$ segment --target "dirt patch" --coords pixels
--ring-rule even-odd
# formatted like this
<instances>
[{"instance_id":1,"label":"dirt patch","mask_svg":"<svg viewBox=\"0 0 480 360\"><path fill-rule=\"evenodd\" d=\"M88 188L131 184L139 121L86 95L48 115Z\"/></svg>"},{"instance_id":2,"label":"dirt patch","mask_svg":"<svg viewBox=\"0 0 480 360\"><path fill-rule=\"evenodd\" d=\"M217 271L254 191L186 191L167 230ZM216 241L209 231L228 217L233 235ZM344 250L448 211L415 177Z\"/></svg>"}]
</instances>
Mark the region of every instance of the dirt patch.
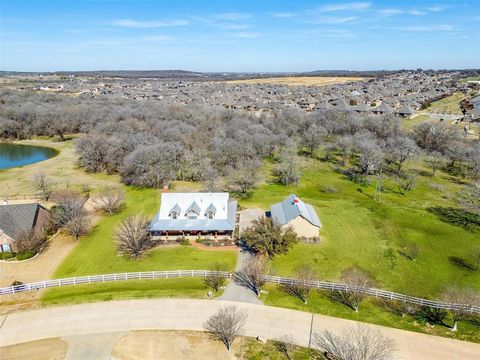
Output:
<instances>
[{"instance_id":1,"label":"dirt patch","mask_svg":"<svg viewBox=\"0 0 480 360\"><path fill-rule=\"evenodd\" d=\"M238 80L226 81L227 83L240 84L271 84L276 85L299 86L322 86L334 84L345 83L357 81L362 81L366 78L356 77L319 77L315 76L309 77L294 77L280 77L272 78L254 79Z\"/></svg>"},{"instance_id":2,"label":"dirt patch","mask_svg":"<svg viewBox=\"0 0 480 360\"><path fill-rule=\"evenodd\" d=\"M26 283L46 280L50 279L60 262L64 259L77 243L72 237L62 234L58 234L50 239L42 252L37 256L26 261L18 262L0 262L0 287L12 285L10 284L16 280ZM7 313L15 311L30 309L38 307L42 290L21 293L13 295L3 295L0 299L0 313Z\"/></svg>"},{"instance_id":3,"label":"dirt patch","mask_svg":"<svg viewBox=\"0 0 480 360\"><path fill-rule=\"evenodd\" d=\"M148 330L144 331L133 331L119 339L113 348L111 355L111 359L120 360L145 360L154 359L158 360L165 359L171 360L178 359L206 360L227 359L234 359L233 354L228 352L223 344L210 338L207 334L200 332L176 331L167 331Z\"/></svg>"},{"instance_id":4,"label":"dirt patch","mask_svg":"<svg viewBox=\"0 0 480 360\"><path fill-rule=\"evenodd\" d=\"M54 338L50 339L42 340L8 346L0 348L0 358L3 360L22 360L20 359L29 360L60 360L65 358L69 346L67 342L58 338Z\"/></svg>"}]
</instances>

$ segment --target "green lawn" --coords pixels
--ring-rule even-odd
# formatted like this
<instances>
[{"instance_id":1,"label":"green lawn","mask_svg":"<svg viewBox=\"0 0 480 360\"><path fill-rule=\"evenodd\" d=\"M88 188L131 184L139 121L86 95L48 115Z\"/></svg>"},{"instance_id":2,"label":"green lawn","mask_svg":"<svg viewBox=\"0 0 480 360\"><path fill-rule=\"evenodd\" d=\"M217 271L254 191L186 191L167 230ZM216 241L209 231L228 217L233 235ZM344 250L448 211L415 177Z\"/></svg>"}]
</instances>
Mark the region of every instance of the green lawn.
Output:
<instances>
[{"instance_id":1,"label":"green lawn","mask_svg":"<svg viewBox=\"0 0 480 360\"><path fill-rule=\"evenodd\" d=\"M460 115L462 114L460 106L460 102L464 97L464 95L460 93L456 93L450 96L431 103L424 111L436 113L451 114Z\"/></svg>"},{"instance_id":2,"label":"green lawn","mask_svg":"<svg viewBox=\"0 0 480 360\"><path fill-rule=\"evenodd\" d=\"M404 317L385 310L375 304L375 299L368 299L361 303L358 313L343 305L329 299L324 292L312 291L307 305L282 291L277 286L269 285L264 288L269 292L266 294L262 294L261 299L268 305L275 306L316 313L358 321L376 324L395 328L441 336L480 343L480 333L478 325L471 322L464 321L460 322L457 332L452 332L449 327L453 324L452 319L448 316L445 322L445 326L438 325L432 326L426 326L425 321L419 317L406 316Z\"/></svg>"},{"instance_id":3,"label":"green lawn","mask_svg":"<svg viewBox=\"0 0 480 360\"><path fill-rule=\"evenodd\" d=\"M290 276L295 267L301 264L311 264L317 269L320 279L333 281L338 279L342 271L350 267L357 267L370 274L378 287L412 295L437 298L448 285L466 286L480 289L480 271L473 271L459 267L451 262L449 257L456 256L469 261L473 249L480 246L480 235L443 222L425 209L431 206L439 205L444 206L455 204L445 195L452 194L461 188L447 174L439 173L435 178L419 175L416 187L404 196L396 193L395 185L390 181L386 181L380 202L373 200L375 178L370 186L361 186L350 181L332 169L333 165L313 159L307 167L298 186L294 187L266 184L260 186L251 197L240 202L243 207L260 207L267 210L271 204L284 198L290 193L295 193L303 200L314 205L323 224L321 244L297 244L287 254L275 256L270 267L275 274ZM405 249L405 245L415 243L420 248L418 257L412 261L401 254ZM327 185L336 188L337 193L327 193L322 191ZM419 162L410 166L419 172L426 171ZM437 184L444 187L444 191L432 190L428 184Z\"/></svg>"},{"instance_id":4,"label":"green lawn","mask_svg":"<svg viewBox=\"0 0 480 360\"><path fill-rule=\"evenodd\" d=\"M158 190L124 187L126 194L126 206L120 213L112 216L104 216L87 236L80 239L78 244L61 264L54 274L54 278L60 278L87 275L127 272L157 270L194 269L207 269L214 263L219 261L227 263L230 269L233 270L237 254L233 251L211 251L199 250L190 246L176 246L158 247L150 251L141 260L133 260L117 255L114 236L114 229L120 223L122 219L131 214L142 213L152 216L158 211L160 195ZM178 279L174 280L141 281L116 284L104 284L92 286L66 287L47 291L43 297L44 302L66 302L86 300L98 300L112 298L151 297L156 296L183 296L187 297L204 295L207 290L200 279Z\"/></svg>"}]
</instances>

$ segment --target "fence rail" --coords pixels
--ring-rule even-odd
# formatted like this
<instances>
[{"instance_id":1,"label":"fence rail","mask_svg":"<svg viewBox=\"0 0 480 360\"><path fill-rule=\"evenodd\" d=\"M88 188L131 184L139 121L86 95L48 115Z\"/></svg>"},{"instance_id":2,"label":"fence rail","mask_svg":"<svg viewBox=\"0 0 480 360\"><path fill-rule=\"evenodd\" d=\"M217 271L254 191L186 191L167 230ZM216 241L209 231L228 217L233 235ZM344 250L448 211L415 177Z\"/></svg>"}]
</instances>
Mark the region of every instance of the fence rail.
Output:
<instances>
[{"instance_id":1,"label":"fence rail","mask_svg":"<svg viewBox=\"0 0 480 360\"><path fill-rule=\"evenodd\" d=\"M232 273L224 271L196 270L175 270L171 271L158 271L136 272L107 274L77 277L49 280L31 283L22 284L0 288L0 295L9 295L23 292L63 286L131 280L164 279L169 278L192 277L199 277L220 276L226 278L232 278ZM367 288L338 283L315 281L307 281L289 278L274 276L264 276L265 282L287 285L292 285L305 286L314 289L320 289L332 291L357 292L361 292L367 295L374 297L400 301L417 305L449 310L462 310L477 314L480 314L480 305L474 304L460 304L435 301L392 292L374 288Z\"/></svg>"}]
</instances>

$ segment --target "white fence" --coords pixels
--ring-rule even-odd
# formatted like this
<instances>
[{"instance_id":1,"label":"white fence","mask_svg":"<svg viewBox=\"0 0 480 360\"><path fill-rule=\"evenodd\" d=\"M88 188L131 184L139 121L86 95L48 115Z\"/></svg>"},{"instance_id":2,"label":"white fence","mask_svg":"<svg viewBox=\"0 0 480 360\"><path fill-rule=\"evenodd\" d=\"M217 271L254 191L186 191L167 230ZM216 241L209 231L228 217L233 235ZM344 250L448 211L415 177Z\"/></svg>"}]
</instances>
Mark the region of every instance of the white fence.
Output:
<instances>
[{"instance_id":1,"label":"white fence","mask_svg":"<svg viewBox=\"0 0 480 360\"><path fill-rule=\"evenodd\" d=\"M49 280L0 288L0 295L16 294L21 292L72 285L109 282L131 280L164 279L168 278L220 276L226 278L232 278L232 273L224 271L196 270L175 270L171 271L159 271L137 272L97 275ZM310 288L320 289L330 291L361 292L374 297L400 301L417 305L450 310L464 310L473 313L480 314L480 304L458 304L435 301L406 295L373 288L366 288L338 283L315 281L306 281L295 279L273 276L265 276L265 280L269 283L306 286Z\"/></svg>"}]
</instances>

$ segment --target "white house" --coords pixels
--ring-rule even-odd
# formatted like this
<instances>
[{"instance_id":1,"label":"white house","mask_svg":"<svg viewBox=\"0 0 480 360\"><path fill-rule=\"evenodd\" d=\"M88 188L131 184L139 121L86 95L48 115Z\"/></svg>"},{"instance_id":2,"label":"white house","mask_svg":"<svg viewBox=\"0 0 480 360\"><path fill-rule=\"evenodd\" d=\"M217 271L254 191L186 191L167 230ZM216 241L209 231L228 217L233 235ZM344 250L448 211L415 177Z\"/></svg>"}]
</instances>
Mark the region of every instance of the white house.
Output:
<instances>
[{"instance_id":1,"label":"white house","mask_svg":"<svg viewBox=\"0 0 480 360\"><path fill-rule=\"evenodd\" d=\"M160 210L151 223L149 228L152 235L157 236L180 235L224 235L233 236L236 224L237 202L229 198L229 193L167 193L162 193Z\"/></svg>"}]
</instances>

